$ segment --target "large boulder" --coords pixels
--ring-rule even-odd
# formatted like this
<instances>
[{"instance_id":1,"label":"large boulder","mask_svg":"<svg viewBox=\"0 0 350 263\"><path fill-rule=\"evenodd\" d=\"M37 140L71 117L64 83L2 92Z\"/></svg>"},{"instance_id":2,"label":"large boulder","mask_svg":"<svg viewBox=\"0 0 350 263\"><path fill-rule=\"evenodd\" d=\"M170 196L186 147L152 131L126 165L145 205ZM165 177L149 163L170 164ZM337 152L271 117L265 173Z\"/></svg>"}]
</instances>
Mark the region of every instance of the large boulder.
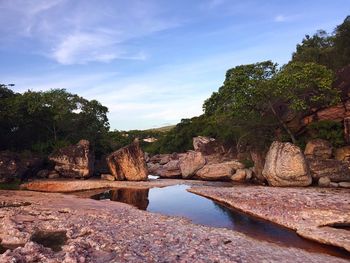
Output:
<instances>
[{"instance_id":1,"label":"large boulder","mask_svg":"<svg viewBox=\"0 0 350 263\"><path fill-rule=\"evenodd\" d=\"M310 140L307 144L304 153L306 157L312 157L317 158L328 159L332 157L332 153L333 151L331 143L325 140L321 139L312 139L314 140Z\"/></svg>"},{"instance_id":2,"label":"large boulder","mask_svg":"<svg viewBox=\"0 0 350 263\"><path fill-rule=\"evenodd\" d=\"M206 164L206 158L201 154L203 153L199 152L190 151L186 153L186 155L181 158L179 162L179 165L182 177L185 179L191 178L194 174Z\"/></svg>"},{"instance_id":3,"label":"large boulder","mask_svg":"<svg viewBox=\"0 0 350 263\"><path fill-rule=\"evenodd\" d=\"M237 161L230 161L226 162L213 164L207 164L202 168L196 172L195 177L202 180L208 180L212 181L221 180L230 180L233 174L234 175L236 171L236 170L244 168L243 164Z\"/></svg>"},{"instance_id":4,"label":"large boulder","mask_svg":"<svg viewBox=\"0 0 350 263\"><path fill-rule=\"evenodd\" d=\"M50 155L48 159L55 163L55 169L62 177L77 178L86 178L90 177L93 173L94 167L94 155L90 148L90 143L86 140L81 140L75 145L68 146L60 149Z\"/></svg>"},{"instance_id":5,"label":"large boulder","mask_svg":"<svg viewBox=\"0 0 350 263\"><path fill-rule=\"evenodd\" d=\"M350 170L347 162L344 162L333 159L308 158L307 160L312 178L316 181L323 177L327 177L333 182L350 181Z\"/></svg>"},{"instance_id":6,"label":"large boulder","mask_svg":"<svg viewBox=\"0 0 350 263\"><path fill-rule=\"evenodd\" d=\"M111 174L118 180L122 180L137 181L146 180L148 176L148 171L143 152L140 147L138 142L134 142L128 146L122 148L114 152L107 156L106 160Z\"/></svg>"},{"instance_id":7,"label":"large boulder","mask_svg":"<svg viewBox=\"0 0 350 263\"><path fill-rule=\"evenodd\" d=\"M304 156L300 148L290 143L284 143L275 141L271 145L266 157L264 168L262 174L266 179L271 186L307 186L312 183L312 179L309 174L307 164Z\"/></svg>"}]
</instances>

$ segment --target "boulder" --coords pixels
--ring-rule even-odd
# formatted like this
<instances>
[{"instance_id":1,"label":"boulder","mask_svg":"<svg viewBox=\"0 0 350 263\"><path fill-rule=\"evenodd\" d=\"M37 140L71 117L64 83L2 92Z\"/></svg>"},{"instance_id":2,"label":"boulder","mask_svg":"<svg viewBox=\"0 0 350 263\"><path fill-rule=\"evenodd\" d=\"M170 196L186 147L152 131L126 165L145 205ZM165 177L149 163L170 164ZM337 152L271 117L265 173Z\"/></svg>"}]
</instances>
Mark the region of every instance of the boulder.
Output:
<instances>
[{"instance_id":1,"label":"boulder","mask_svg":"<svg viewBox=\"0 0 350 263\"><path fill-rule=\"evenodd\" d=\"M101 179L103 180L114 181L115 179L115 177L113 175L109 174L101 174Z\"/></svg>"},{"instance_id":2,"label":"boulder","mask_svg":"<svg viewBox=\"0 0 350 263\"><path fill-rule=\"evenodd\" d=\"M252 160L254 164L253 169L253 173L256 181L262 183L265 181L265 177L262 174L263 168L264 170L265 158L265 154L261 151L255 149L251 149L253 150L250 150L250 155Z\"/></svg>"},{"instance_id":3,"label":"boulder","mask_svg":"<svg viewBox=\"0 0 350 263\"><path fill-rule=\"evenodd\" d=\"M161 165L165 165L166 164L171 160L170 155L166 154L168 155L165 155L160 159L159 164Z\"/></svg>"},{"instance_id":4,"label":"boulder","mask_svg":"<svg viewBox=\"0 0 350 263\"><path fill-rule=\"evenodd\" d=\"M339 187L346 188L350 188L350 182L339 182L338 186L339 184Z\"/></svg>"},{"instance_id":5,"label":"boulder","mask_svg":"<svg viewBox=\"0 0 350 263\"><path fill-rule=\"evenodd\" d=\"M224 146L213 138L203 137L204 136L193 137L193 144L194 150L200 152L204 155L206 156L209 155L222 155L226 153Z\"/></svg>"},{"instance_id":6,"label":"boulder","mask_svg":"<svg viewBox=\"0 0 350 263\"><path fill-rule=\"evenodd\" d=\"M122 180L137 181L146 180L148 175L147 165L146 164L143 151L141 149L138 142L136 140L135 142L114 152L107 156L106 160L111 174L118 180Z\"/></svg>"},{"instance_id":7,"label":"boulder","mask_svg":"<svg viewBox=\"0 0 350 263\"><path fill-rule=\"evenodd\" d=\"M50 171L46 169L42 169L44 170L40 170L36 175L37 177L42 178L47 178L49 174Z\"/></svg>"},{"instance_id":8,"label":"boulder","mask_svg":"<svg viewBox=\"0 0 350 263\"><path fill-rule=\"evenodd\" d=\"M331 187L335 187L335 188L339 187L339 184L334 182L330 182L329 186Z\"/></svg>"},{"instance_id":9,"label":"boulder","mask_svg":"<svg viewBox=\"0 0 350 263\"><path fill-rule=\"evenodd\" d=\"M60 177L60 176L57 171L50 171L47 177L50 179L56 179Z\"/></svg>"},{"instance_id":10,"label":"boulder","mask_svg":"<svg viewBox=\"0 0 350 263\"><path fill-rule=\"evenodd\" d=\"M339 148L335 150L335 159L341 161L348 161L349 163L350 159L350 146L345 146L340 148Z\"/></svg>"},{"instance_id":11,"label":"boulder","mask_svg":"<svg viewBox=\"0 0 350 263\"><path fill-rule=\"evenodd\" d=\"M234 175L231 176L231 180L235 182L244 182L246 180L247 176L247 170L250 171L247 169L237 169Z\"/></svg>"},{"instance_id":12,"label":"boulder","mask_svg":"<svg viewBox=\"0 0 350 263\"><path fill-rule=\"evenodd\" d=\"M199 137L194 137L193 140L193 147L195 151L200 151L203 147L203 145L208 144L211 140L210 138L202 136L197 136ZM213 138L212 140L214 140Z\"/></svg>"},{"instance_id":13,"label":"boulder","mask_svg":"<svg viewBox=\"0 0 350 263\"><path fill-rule=\"evenodd\" d=\"M201 154L203 153L199 152L190 151L186 153L186 155L181 158L179 162L180 171L181 171L182 178L186 179L190 178L200 169L206 164L206 158Z\"/></svg>"},{"instance_id":14,"label":"boulder","mask_svg":"<svg viewBox=\"0 0 350 263\"><path fill-rule=\"evenodd\" d=\"M148 173L149 174L153 175L157 175L158 174L158 170L162 167L159 163L147 163Z\"/></svg>"},{"instance_id":15,"label":"boulder","mask_svg":"<svg viewBox=\"0 0 350 263\"><path fill-rule=\"evenodd\" d=\"M213 164L207 164L202 168L196 172L195 177L196 178L203 180L230 180L232 175L234 175L237 169L241 169L245 167L244 166L243 164L237 161L230 161L228 162L219 163Z\"/></svg>"},{"instance_id":16,"label":"boulder","mask_svg":"<svg viewBox=\"0 0 350 263\"><path fill-rule=\"evenodd\" d=\"M312 157L317 158L328 159L332 157L332 151L333 151L331 143L325 140L321 139L312 139L314 140L310 140L307 144L304 153L306 157Z\"/></svg>"},{"instance_id":17,"label":"boulder","mask_svg":"<svg viewBox=\"0 0 350 263\"><path fill-rule=\"evenodd\" d=\"M94 155L90 148L90 143L86 140L81 140L75 145L68 146L60 149L49 156L49 160L53 161L55 164L55 169L62 177L77 178L86 178L90 177L93 173L94 163Z\"/></svg>"},{"instance_id":18,"label":"boulder","mask_svg":"<svg viewBox=\"0 0 350 263\"><path fill-rule=\"evenodd\" d=\"M330 177L321 177L320 179L319 177L318 184L320 187L329 187L331 182L332 181L328 178Z\"/></svg>"},{"instance_id":19,"label":"boulder","mask_svg":"<svg viewBox=\"0 0 350 263\"><path fill-rule=\"evenodd\" d=\"M12 181L16 179L23 180L27 179L31 176L35 176L42 168L43 164L43 159L32 155L28 156L19 155L19 154L7 151L2 151L0 154L0 183L8 182Z\"/></svg>"},{"instance_id":20,"label":"boulder","mask_svg":"<svg viewBox=\"0 0 350 263\"><path fill-rule=\"evenodd\" d=\"M3 183L8 182L16 178L18 178L18 174L17 173L19 169L19 159L17 155L13 153L4 151L6 152L0 152L0 183Z\"/></svg>"},{"instance_id":21,"label":"boulder","mask_svg":"<svg viewBox=\"0 0 350 263\"><path fill-rule=\"evenodd\" d=\"M307 186L312 183L312 179L309 174L307 164L304 156L300 148L290 143L284 143L275 141L271 145L266 157L264 168L262 174L266 179L271 186Z\"/></svg>"},{"instance_id":22,"label":"boulder","mask_svg":"<svg viewBox=\"0 0 350 263\"><path fill-rule=\"evenodd\" d=\"M181 172L180 167L179 160L171 160L166 164L160 167L155 174L163 178L180 178L181 176Z\"/></svg>"},{"instance_id":23,"label":"boulder","mask_svg":"<svg viewBox=\"0 0 350 263\"><path fill-rule=\"evenodd\" d=\"M348 166L348 163L332 159L307 158L307 160L311 175L314 180L317 181L322 177L329 177L329 179L333 182L350 181L350 170Z\"/></svg>"}]
</instances>

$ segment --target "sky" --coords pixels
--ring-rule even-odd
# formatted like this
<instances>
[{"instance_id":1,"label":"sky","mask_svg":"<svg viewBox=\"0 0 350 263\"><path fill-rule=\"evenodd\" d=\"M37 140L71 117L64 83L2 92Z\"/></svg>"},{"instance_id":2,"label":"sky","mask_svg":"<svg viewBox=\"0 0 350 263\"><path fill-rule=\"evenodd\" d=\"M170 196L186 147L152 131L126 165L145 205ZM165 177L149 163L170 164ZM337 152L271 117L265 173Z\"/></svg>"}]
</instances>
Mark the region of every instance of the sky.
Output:
<instances>
[{"instance_id":1,"label":"sky","mask_svg":"<svg viewBox=\"0 0 350 263\"><path fill-rule=\"evenodd\" d=\"M24 92L28 90L42 91L59 88L63 88L90 100L94 98L109 108L108 118L112 130L148 129L177 123L183 118L190 118L201 114L203 101L221 86L227 70L235 66L269 60L282 64L288 62L296 46L307 33L311 35L321 28L330 32L350 14L350 0L264 0L116 0L0 0L0 84L15 83L15 92Z\"/></svg>"}]
</instances>

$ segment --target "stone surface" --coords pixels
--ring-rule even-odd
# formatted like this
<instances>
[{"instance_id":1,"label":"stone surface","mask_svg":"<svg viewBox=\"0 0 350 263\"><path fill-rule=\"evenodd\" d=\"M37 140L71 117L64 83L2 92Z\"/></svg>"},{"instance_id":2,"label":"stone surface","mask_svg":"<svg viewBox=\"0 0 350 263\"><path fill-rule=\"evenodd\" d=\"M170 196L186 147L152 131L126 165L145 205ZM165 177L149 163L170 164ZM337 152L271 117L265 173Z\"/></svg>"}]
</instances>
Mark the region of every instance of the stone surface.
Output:
<instances>
[{"instance_id":1,"label":"stone surface","mask_svg":"<svg viewBox=\"0 0 350 263\"><path fill-rule=\"evenodd\" d=\"M331 143L325 140L321 139L313 139L308 142L305 148L305 149L304 153L306 157L312 157L317 158L328 159L332 157L333 148L332 147Z\"/></svg>"},{"instance_id":2,"label":"stone surface","mask_svg":"<svg viewBox=\"0 0 350 263\"><path fill-rule=\"evenodd\" d=\"M211 140L210 138L203 136L198 136L193 138L193 147L195 151L199 151L203 148L205 144L208 144Z\"/></svg>"},{"instance_id":3,"label":"stone surface","mask_svg":"<svg viewBox=\"0 0 350 263\"><path fill-rule=\"evenodd\" d=\"M338 186L339 184L339 187L346 188L350 188L350 182L339 182Z\"/></svg>"},{"instance_id":4,"label":"stone surface","mask_svg":"<svg viewBox=\"0 0 350 263\"><path fill-rule=\"evenodd\" d=\"M330 178L328 177L321 177L320 179L319 177L318 184L320 187L329 187L331 182Z\"/></svg>"},{"instance_id":5,"label":"stone surface","mask_svg":"<svg viewBox=\"0 0 350 263\"><path fill-rule=\"evenodd\" d=\"M247 170L249 169L237 169L235 173L231 176L231 180L237 182L244 182L246 180L247 174Z\"/></svg>"},{"instance_id":6,"label":"stone surface","mask_svg":"<svg viewBox=\"0 0 350 263\"><path fill-rule=\"evenodd\" d=\"M2 220L8 224L0 224L0 233L3 244L7 242L9 237L20 240L22 247L7 251L0 255L0 262L47 262L51 263L66 262L87 262L186 262L291 262L295 263L314 262L347 262L346 260L329 255L306 251L301 249L286 247L264 241L257 240L240 233L220 228L215 228L192 224L187 220L175 217L170 217L139 210L123 203L85 199L69 195L37 193L22 191L18 192L0 191L0 199L14 201L18 199L31 201L31 205L23 207L12 207L2 211ZM50 249L30 240L30 238L39 230L44 233L56 233L60 231L65 233L66 239L59 252L55 252Z\"/></svg>"},{"instance_id":7,"label":"stone surface","mask_svg":"<svg viewBox=\"0 0 350 263\"><path fill-rule=\"evenodd\" d=\"M122 148L108 155L107 159L107 163L111 174L118 180L125 180L134 181L147 180L148 172L145 160L143 151L140 147L138 142L135 142L130 145Z\"/></svg>"},{"instance_id":8,"label":"stone surface","mask_svg":"<svg viewBox=\"0 0 350 263\"><path fill-rule=\"evenodd\" d=\"M344 146L346 147L342 147L335 150L335 154L334 155L336 160L343 161L349 161L350 159L350 146Z\"/></svg>"},{"instance_id":9,"label":"stone surface","mask_svg":"<svg viewBox=\"0 0 350 263\"><path fill-rule=\"evenodd\" d=\"M346 162L342 162L334 159L324 159L312 158L308 158L307 160L310 171L310 173L312 177L316 181L322 177L329 177L332 182L349 181L350 181L350 170L347 163Z\"/></svg>"},{"instance_id":10,"label":"stone surface","mask_svg":"<svg viewBox=\"0 0 350 263\"><path fill-rule=\"evenodd\" d=\"M181 176L181 172L180 167L179 160L170 160L169 162L159 168L155 174L163 178L180 178Z\"/></svg>"},{"instance_id":11,"label":"stone surface","mask_svg":"<svg viewBox=\"0 0 350 263\"><path fill-rule=\"evenodd\" d=\"M50 171L46 169L42 169L44 170L40 170L36 175L37 177L42 178L47 178L49 174Z\"/></svg>"},{"instance_id":12,"label":"stone surface","mask_svg":"<svg viewBox=\"0 0 350 263\"><path fill-rule=\"evenodd\" d=\"M250 152L251 158L254 163L253 172L257 182L262 183L266 180L264 176L262 174L263 168L264 170L265 158L265 154L261 151L254 149L253 148Z\"/></svg>"},{"instance_id":13,"label":"stone surface","mask_svg":"<svg viewBox=\"0 0 350 263\"><path fill-rule=\"evenodd\" d=\"M180 159L179 164L180 169L182 177L183 178L185 179L193 177L194 174L206 164L206 160L202 153L200 152L189 151Z\"/></svg>"},{"instance_id":14,"label":"stone surface","mask_svg":"<svg viewBox=\"0 0 350 263\"><path fill-rule=\"evenodd\" d=\"M334 182L330 182L330 187L339 187L339 184Z\"/></svg>"},{"instance_id":15,"label":"stone surface","mask_svg":"<svg viewBox=\"0 0 350 263\"><path fill-rule=\"evenodd\" d=\"M115 177L113 175L109 174L101 174L101 180L114 181L115 181Z\"/></svg>"},{"instance_id":16,"label":"stone surface","mask_svg":"<svg viewBox=\"0 0 350 263\"><path fill-rule=\"evenodd\" d=\"M59 172L54 171L50 171L48 174L48 178L51 179L55 179L60 177L61 176L57 173Z\"/></svg>"},{"instance_id":17,"label":"stone surface","mask_svg":"<svg viewBox=\"0 0 350 263\"><path fill-rule=\"evenodd\" d=\"M307 186L311 184L312 180L311 176L309 174L308 169L305 158L299 147L296 146L290 143L283 143L275 141L272 144L267 154L263 172L261 172L271 186Z\"/></svg>"},{"instance_id":18,"label":"stone surface","mask_svg":"<svg viewBox=\"0 0 350 263\"><path fill-rule=\"evenodd\" d=\"M195 178L198 178L202 180L230 180L232 175L234 174L237 169L241 169L245 167L244 166L243 164L237 161L230 161L228 162L219 163L213 164L207 164L202 168L195 173Z\"/></svg>"},{"instance_id":19,"label":"stone surface","mask_svg":"<svg viewBox=\"0 0 350 263\"><path fill-rule=\"evenodd\" d=\"M275 223L294 230L300 235L304 237L321 243L340 247L345 249L350 252L350 238L349 231L345 229L329 227L335 224L340 223L346 225L350 225L350 191L347 189L342 189L310 187L304 188L290 187L286 188L236 185L232 188L216 187L199 187L191 188L189 191L224 203L234 208L249 214Z\"/></svg>"},{"instance_id":20,"label":"stone surface","mask_svg":"<svg viewBox=\"0 0 350 263\"><path fill-rule=\"evenodd\" d=\"M68 146L60 149L50 155L48 159L55 163L55 169L62 177L77 178L86 178L90 177L93 173L94 159L94 154L90 149L90 145L89 141L85 140L81 140L75 145Z\"/></svg>"}]
</instances>

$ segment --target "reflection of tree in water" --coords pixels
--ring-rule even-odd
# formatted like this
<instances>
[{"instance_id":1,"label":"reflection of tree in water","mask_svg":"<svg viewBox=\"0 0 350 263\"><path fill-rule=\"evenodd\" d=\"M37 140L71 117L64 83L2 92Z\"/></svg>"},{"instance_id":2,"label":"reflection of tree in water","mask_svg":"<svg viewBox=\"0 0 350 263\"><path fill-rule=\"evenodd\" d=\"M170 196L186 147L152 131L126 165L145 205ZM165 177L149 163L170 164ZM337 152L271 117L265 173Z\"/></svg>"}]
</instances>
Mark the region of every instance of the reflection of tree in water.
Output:
<instances>
[{"instance_id":1,"label":"reflection of tree in water","mask_svg":"<svg viewBox=\"0 0 350 263\"><path fill-rule=\"evenodd\" d=\"M121 188L119 189L115 189L108 191L102 193L91 197L94 199L100 200L105 199L109 199L112 201L116 201L126 203L134 206L142 210L146 210L148 206L149 202L148 197L149 189L139 189L125 188Z\"/></svg>"}]
</instances>

